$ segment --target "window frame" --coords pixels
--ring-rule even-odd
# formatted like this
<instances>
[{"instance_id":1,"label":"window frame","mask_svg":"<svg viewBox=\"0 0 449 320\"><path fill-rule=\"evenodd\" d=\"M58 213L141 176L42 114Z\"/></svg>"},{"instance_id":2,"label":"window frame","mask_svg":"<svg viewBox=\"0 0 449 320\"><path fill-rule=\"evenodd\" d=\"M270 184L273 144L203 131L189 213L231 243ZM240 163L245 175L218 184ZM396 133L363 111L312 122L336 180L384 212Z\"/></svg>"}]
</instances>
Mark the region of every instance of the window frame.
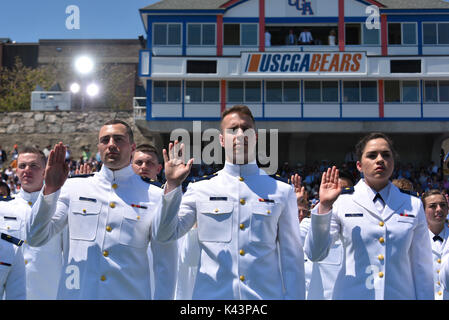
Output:
<instances>
[{"instance_id":1,"label":"window frame","mask_svg":"<svg viewBox=\"0 0 449 320\"><path fill-rule=\"evenodd\" d=\"M229 80L231 81L226 81L226 102L235 104L236 103L260 104L262 103L262 80ZM259 84L259 101L247 101L246 96L246 83L249 82L258 82ZM243 84L242 93L243 101L234 101L229 98L229 92L230 92L229 88L229 84L233 82L239 82Z\"/></svg>"},{"instance_id":2,"label":"window frame","mask_svg":"<svg viewBox=\"0 0 449 320\"><path fill-rule=\"evenodd\" d=\"M174 22L156 22L152 24L152 45L156 47L178 47L182 45L182 23ZM166 28L166 35L165 44L155 44L154 39L155 41L155 27L160 25L164 25ZM171 25L175 25L179 26L179 43L177 44L169 44L169 26Z\"/></svg>"},{"instance_id":3,"label":"window frame","mask_svg":"<svg viewBox=\"0 0 449 320\"><path fill-rule=\"evenodd\" d=\"M204 22L200 22L196 23L187 23L187 46L192 47L211 47L216 46L217 42L216 33L216 23ZM200 27L200 44L191 44L189 43L190 39L189 34L189 27L195 25L199 25ZM214 28L214 43L212 44L204 44L204 26L207 25L212 25Z\"/></svg>"},{"instance_id":4,"label":"window frame","mask_svg":"<svg viewBox=\"0 0 449 320\"><path fill-rule=\"evenodd\" d=\"M188 96L187 95L187 86L188 82L200 82L201 84L200 91L201 89L200 97L201 95L201 101L193 101L189 100L188 104L209 104L220 103L220 84L218 80L185 80L184 91L184 97ZM213 83L211 82L213 82L217 84L218 92L217 100L215 101L206 101L205 98L205 86L203 85L207 82Z\"/></svg>"},{"instance_id":5,"label":"window frame","mask_svg":"<svg viewBox=\"0 0 449 320\"><path fill-rule=\"evenodd\" d=\"M418 80L385 80L384 91L384 96L385 98L386 96L386 91L387 87L386 82L389 81L398 81L399 83L399 92L400 98L398 102L391 102L387 101L384 97L384 102L386 104L419 104L421 100L421 90L420 81ZM417 84L417 101L404 101L404 89L403 82L416 82Z\"/></svg>"},{"instance_id":6,"label":"window frame","mask_svg":"<svg viewBox=\"0 0 449 320\"><path fill-rule=\"evenodd\" d=\"M304 80L302 92L304 105L305 104L333 104L340 103L341 99L340 94L340 82L337 80ZM320 101L306 101L306 93L305 95L306 87L306 82L316 82L320 83L320 92L319 97L320 95ZM325 82L336 82L337 84L337 100L335 101L323 101L323 95L324 97L323 90L323 83Z\"/></svg>"},{"instance_id":7,"label":"window frame","mask_svg":"<svg viewBox=\"0 0 449 320\"><path fill-rule=\"evenodd\" d=\"M181 95L182 87L182 81L180 80L154 80L152 84L152 99L151 99L153 104L162 104L181 103L182 101L182 93ZM154 94L155 88L155 83L158 82L164 82L165 84L165 93L166 97L165 98L165 102L163 101L155 101L155 92ZM175 82L179 83L179 101L174 101L176 100L170 101L169 98L169 85L168 87L169 82Z\"/></svg>"},{"instance_id":8,"label":"window frame","mask_svg":"<svg viewBox=\"0 0 449 320\"><path fill-rule=\"evenodd\" d=\"M265 80L265 86L264 90L265 96L264 98L265 104L280 104L278 103L287 104L299 104L301 101L301 85L300 80ZM268 83L270 82L280 82L281 84L281 101L268 101ZM286 101L285 96L285 83L287 82L296 83L297 85L298 99L294 101Z\"/></svg>"}]
</instances>

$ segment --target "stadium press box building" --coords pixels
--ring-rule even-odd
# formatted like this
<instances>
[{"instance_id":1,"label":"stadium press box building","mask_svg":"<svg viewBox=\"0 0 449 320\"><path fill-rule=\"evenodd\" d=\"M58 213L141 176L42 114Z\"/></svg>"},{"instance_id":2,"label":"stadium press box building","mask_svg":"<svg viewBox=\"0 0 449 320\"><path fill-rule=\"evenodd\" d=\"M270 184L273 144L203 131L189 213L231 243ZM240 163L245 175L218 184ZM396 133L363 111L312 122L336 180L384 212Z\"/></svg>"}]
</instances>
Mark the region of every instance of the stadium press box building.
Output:
<instances>
[{"instance_id":1,"label":"stadium press box building","mask_svg":"<svg viewBox=\"0 0 449 320\"><path fill-rule=\"evenodd\" d=\"M449 2L440 0L232 0L163 0L139 10L147 35L147 48L140 51L139 74L146 87L146 105L136 119L138 126L166 140L172 130L180 127L191 131L194 121L201 121L201 129L218 128L221 112L236 104L244 104L250 107L256 119L258 128L279 130L279 154L281 159L294 164L326 159L341 162L362 134L373 131L383 131L393 136L404 162L439 162L442 144L449 136ZM301 43L299 37L302 31L310 32L312 39L309 43ZM290 32L296 37L292 45L288 42Z\"/></svg>"}]
</instances>

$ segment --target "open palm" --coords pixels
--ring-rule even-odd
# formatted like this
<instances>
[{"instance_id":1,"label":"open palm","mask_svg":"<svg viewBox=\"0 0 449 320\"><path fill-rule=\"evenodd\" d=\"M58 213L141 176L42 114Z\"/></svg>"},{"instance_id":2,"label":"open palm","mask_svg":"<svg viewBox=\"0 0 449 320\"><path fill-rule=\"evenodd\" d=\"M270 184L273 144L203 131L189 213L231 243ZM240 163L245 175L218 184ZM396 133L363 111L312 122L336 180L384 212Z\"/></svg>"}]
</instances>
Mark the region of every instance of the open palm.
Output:
<instances>
[{"instance_id":1,"label":"open palm","mask_svg":"<svg viewBox=\"0 0 449 320\"><path fill-rule=\"evenodd\" d=\"M320 187L319 193L320 203L320 207L322 207L323 211L329 211L333 204L336 200L340 194L342 189L339 180L339 171L334 165L332 168L328 168L327 171L323 172Z\"/></svg>"},{"instance_id":2,"label":"open palm","mask_svg":"<svg viewBox=\"0 0 449 320\"><path fill-rule=\"evenodd\" d=\"M180 144L177 140L175 143L169 143L169 150L163 149L164 166L165 176L167 181L166 188L166 194L172 190L181 184L186 178L190 172L194 159L190 159L186 164L184 161L184 144Z\"/></svg>"}]
</instances>

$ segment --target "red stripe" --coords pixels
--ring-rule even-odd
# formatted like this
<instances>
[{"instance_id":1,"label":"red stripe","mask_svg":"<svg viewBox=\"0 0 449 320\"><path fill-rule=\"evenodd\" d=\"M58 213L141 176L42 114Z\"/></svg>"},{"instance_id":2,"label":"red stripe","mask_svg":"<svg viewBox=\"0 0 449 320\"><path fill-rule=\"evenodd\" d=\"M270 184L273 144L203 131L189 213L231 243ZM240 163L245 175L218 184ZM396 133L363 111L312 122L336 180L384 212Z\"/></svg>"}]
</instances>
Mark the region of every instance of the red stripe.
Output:
<instances>
[{"instance_id":1,"label":"red stripe","mask_svg":"<svg viewBox=\"0 0 449 320\"><path fill-rule=\"evenodd\" d=\"M345 27L344 16L345 12L344 0L338 0L338 34L339 50L341 51L345 51Z\"/></svg>"},{"instance_id":2,"label":"red stripe","mask_svg":"<svg viewBox=\"0 0 449 320\"><path fill-rule=\"evenodd\" d=\"M378 86L379 104L379 116L380 118L384 118L384 80L378 80Z\"/></svg>"},{"instance_id":3,"label":"red stripe","mask_svg":"<svg viewBox=\"0 0 449 320\"><path fill-rule=\"evenodd\" d=\"M223 54L223 16L221 15L217 15L217 36L216 34L217 42L217 56L222 56Z\"/></svg>"},{"instance_id":4,"label":"red stripe","mask_svg":"<svg viewBox=\"0 0 449 320\"><path fill-rule=\"evenodd\" d=\"M388 38L388 33L387 16L383 14L382 16L381 14L381 47L383 57L388 55L388 44L387 46Z\"/></svg>"},{"instance_id":5,"label":"red stripe","mask_svg":"<svg viewBox=\"0 0 449 320\"><path fill-rule=\"evenodd\" d=\"M264 53L265 49L265 0L259 0L259 51Z\"/></svg>"}]
</instances>

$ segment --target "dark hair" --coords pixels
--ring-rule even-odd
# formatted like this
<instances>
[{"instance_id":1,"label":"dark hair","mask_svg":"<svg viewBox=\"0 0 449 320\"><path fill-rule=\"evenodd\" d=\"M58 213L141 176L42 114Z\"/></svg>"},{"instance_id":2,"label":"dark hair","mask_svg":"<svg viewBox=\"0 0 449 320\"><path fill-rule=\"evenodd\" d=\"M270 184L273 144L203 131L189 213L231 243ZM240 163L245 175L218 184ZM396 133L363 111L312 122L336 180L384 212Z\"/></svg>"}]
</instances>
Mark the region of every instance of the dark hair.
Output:
<instances>
[{"instance_id":1,"label":"dark hair","mask_svg":"<svg viewBox=\"0 0 449 320\"><path fill-rule=\"evenodd\" d=\"M109 125L120 124L124 125L126 127L126 131L128 135L130 143L134 143L134 137L133 132L130 126L125 121L117 119L113 119L104 123L103 126Z\"/></svg>"},{"instance_id":2,"label":"dark hair","mask_svg":"<svg viewBox=\"0 0 449 320\"><path fill-rule=\"evenodd\" d=\"M157 157L159 154L157 150L153 145L149 144L139 144L141 145L137 146L135 152L139 151L143 153L149 154L150 153L155 153Z\"/></svg>"},{"instance_id":3,"label":"dark hair","mask_svg":"<svg viewBox=\"0 0 449 320\"><path fill-rule=\"evenodd\" d=\"M425 209L426 206L425 199L430 196L435 195L441 195L444 199L447 205L447 200L445 196L440 190L436 189L432 189L428 190L422 194L421 199Z\"/></svg>"},{"instance_id":4,"label":"dark hair","mask_svg":"<svg viewBox=\"0 0 449 320\"><path fill-rule=\"evenodd\" d=\"M344 179L348 179L351 183L353 187L355 183L353 175L348 171L343 169L341 170L339 170L339 177Z\"/></svg>"},{"instance_id":5,"label":"dark hair","mask_svg":"<svg viewBox=\"0 0 449 320\"><path fill-rule=\"evenodd\" d=\"M251 119L254 125L255 125L255 120L252 114L250 109L245 105L234 105L234 106L230 108L223 111L221 117L221 121L228 115L233 113L237 113L249 116Z\"/></svg>"},{"instance_id":6,"label":"dark hair","mask_svg":"<svg viewBox=\"0 0 449 320\"><path fill-rule=\"evenodd\" d=\"M8 184L0 180L0 188L3 187L5 187L7 191L7 196L10 197L10 192L11 192L9 187Z\"/></svg>"},{"instance_id":7,"label":"dark hair","mask_svg":"<svg viewBox=\"0 0 449 320\"><path fill-rule=\"evenodd\" d=\"M34 147L29 146L25 146L20 150L18 154L19 156L22 154L28 153L35 154L40 157L44 167L46 166L46 157L44 153L40 150Z\"/></svg>"},{"instance_id":8,"label":"dark hair","mask_svg":"<svg viewBox=\"0 0 449 320\"><path fill-rule=\"evenodd\" d=\"M387 142L395 160L396 160L398 156L394 148L393 142L392 139L385 134L380 132L374 132L366 135L359 140L355 147L355 151L358 161L361 161L363 153L367 143L372 140L377 139L383 139Z\"/></svg>"}]
</instances>

